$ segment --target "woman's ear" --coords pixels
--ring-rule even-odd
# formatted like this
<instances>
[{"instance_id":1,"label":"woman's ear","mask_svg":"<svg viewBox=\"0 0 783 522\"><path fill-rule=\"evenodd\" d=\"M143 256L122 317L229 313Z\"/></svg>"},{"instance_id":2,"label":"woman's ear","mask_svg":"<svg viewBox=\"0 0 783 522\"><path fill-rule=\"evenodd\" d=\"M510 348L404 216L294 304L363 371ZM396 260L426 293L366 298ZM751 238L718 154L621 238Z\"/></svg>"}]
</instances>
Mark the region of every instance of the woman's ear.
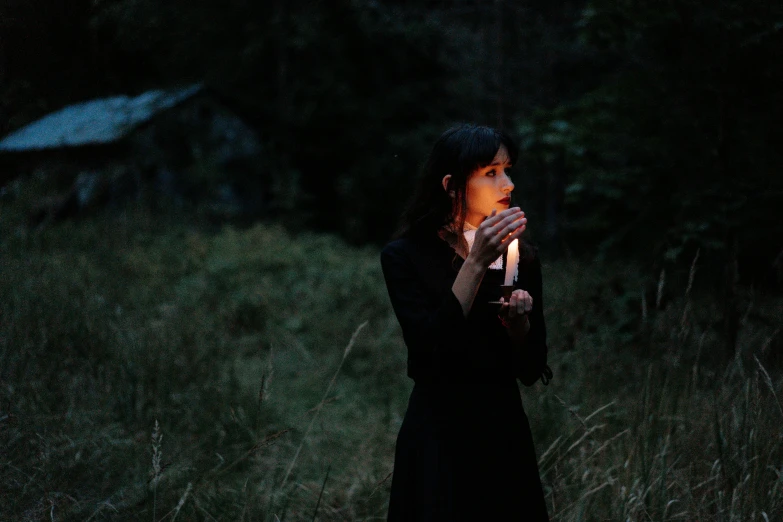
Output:
<instances>
[{"instance_id":1,"label":"woman's ear","mask_svg":"<svg viewBox=\"0 0 783 522\"><path fill-rule=\"evenodd\" d=\"M453 190L449 190L450 182L450 181L452 177L450 174L445 175L442 180L442 185L444 189L444 191L448 191L449 196L454 197L455 195L455 191Z\"/></svg>"}]
</instances>

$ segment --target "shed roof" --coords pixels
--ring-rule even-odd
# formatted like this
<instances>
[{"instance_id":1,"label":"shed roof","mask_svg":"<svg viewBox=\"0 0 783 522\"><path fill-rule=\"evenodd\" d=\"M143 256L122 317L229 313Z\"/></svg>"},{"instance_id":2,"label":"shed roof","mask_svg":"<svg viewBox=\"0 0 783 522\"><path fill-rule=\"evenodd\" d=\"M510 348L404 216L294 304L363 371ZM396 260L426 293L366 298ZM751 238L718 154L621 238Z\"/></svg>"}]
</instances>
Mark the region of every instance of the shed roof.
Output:
<instances>
[{"instance_id":1,"label":"shed roof","mask_svg":"<svg viewBox=\"0 0 783 522\"><path fill-rule=\"evenodd\" d=\"M68 106L44 117L6 136L0 143L0 153L29 151L111 143L125 137L136 128L163 110L170 108L196 94L203 88L202 84L195 84L184 88L172 90L152 90L135 97L119 96L92 100Z\"/></svg>"}]
</instances>

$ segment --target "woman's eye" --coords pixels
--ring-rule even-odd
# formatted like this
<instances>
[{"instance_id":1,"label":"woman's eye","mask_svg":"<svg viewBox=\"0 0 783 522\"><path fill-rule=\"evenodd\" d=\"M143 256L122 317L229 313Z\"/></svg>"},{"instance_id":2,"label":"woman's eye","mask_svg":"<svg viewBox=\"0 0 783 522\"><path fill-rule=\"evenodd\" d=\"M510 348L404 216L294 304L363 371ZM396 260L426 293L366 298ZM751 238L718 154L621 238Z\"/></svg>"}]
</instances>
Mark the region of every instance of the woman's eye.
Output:
<instances>
[{"instance_id":1,"label":"woman's eye","mask_svg":"<svg viewBox=\"0 0 783 522\"><path fill-rule=\"evenodd\" d=\"M487 171L486 175L492 177L493 177L497 174L496 173L494 169L492 170Z\"/></svg>"}]
</instances>

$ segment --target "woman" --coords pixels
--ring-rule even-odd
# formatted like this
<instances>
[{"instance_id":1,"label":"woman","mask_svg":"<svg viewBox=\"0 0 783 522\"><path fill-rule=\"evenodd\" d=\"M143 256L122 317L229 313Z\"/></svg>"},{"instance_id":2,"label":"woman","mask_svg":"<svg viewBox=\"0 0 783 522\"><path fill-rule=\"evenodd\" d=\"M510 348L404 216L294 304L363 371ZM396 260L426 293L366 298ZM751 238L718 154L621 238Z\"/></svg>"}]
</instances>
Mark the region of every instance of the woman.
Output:
<instances>
[{"instance_id":1,"label":"woman","mask_svg":"<svg viewBox=\"0 0 783 522\"><path fill-rule=\"evenodd\" d=\"M408 374L415 383L397 440L388 521L543 521L548 519L530 428L524 412L516 379L529 386L541 378L546 385L552 374L546 364L547 347L541 296L542 292L540 263L534 249L520 240L520 261L514 290L508 302L501 298L506 252L511 241L521 237L528 222L520 209L509 205L514 186L507 173L516 158L516 149L508 135L488 127L464 125L447 130L435 143L417 189L394 240L383 248L381 261L388 292L408 349Z\"/></svg>"}]
</instances>

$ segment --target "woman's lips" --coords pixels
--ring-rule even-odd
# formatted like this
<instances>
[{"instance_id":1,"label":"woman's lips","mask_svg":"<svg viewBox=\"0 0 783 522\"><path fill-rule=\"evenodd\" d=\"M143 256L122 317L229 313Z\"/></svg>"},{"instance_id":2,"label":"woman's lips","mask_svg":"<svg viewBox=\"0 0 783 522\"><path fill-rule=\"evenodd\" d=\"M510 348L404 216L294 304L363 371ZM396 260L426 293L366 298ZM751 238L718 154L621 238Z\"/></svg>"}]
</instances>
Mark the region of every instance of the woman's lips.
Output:
<instances>
[{"instance_id":1,"label":"woman's lips","mask_svg":"<svg viewBox=\"0 0 783 522\"><path fill-rule=\"evenodd\" d=\"M504 204L509 204L510 202L510 197L507 197L497 201Z\"/></svg>"}]
</instances>

